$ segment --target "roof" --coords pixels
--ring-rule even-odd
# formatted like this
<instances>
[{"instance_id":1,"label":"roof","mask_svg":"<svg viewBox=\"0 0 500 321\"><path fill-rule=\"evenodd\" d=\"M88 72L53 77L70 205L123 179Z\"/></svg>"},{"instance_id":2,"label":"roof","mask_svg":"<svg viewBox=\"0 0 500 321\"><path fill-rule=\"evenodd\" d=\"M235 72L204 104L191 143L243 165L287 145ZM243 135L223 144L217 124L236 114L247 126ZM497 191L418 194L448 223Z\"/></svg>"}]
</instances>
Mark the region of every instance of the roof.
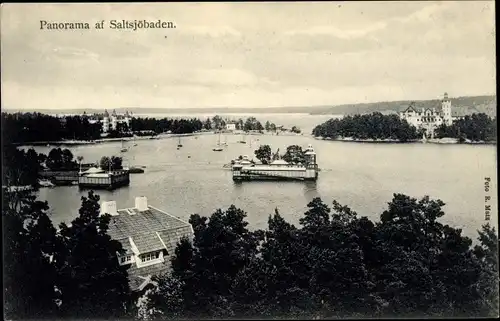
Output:
<instances>
[{"instance_id":1,"label":"roof","mask_svg":"<svg viewBox=\"0 0 500 321\"><path fill-rule=\"evenodd\" d=\"M280 159L276 159L278 160L275 160L270 164L275 165L288 165L289 163L284 160Z\"/></svg>"},{"instance_id":2,"label":"roof","mask_svg":"<svg viewBox=\"0 0 500 321\"><path fill-rule=\"evenodd\" d=\"M163 249L167 248L163 245L162 241L156 233L145 233L143 234L137 235L132 238L134 243L141 254L142 253L146 253Z\"/></svg>"},{"instance_id":3,"label":"roof","mask_svg":"<svg viewBox=\"0 0 500 321\"><path fill-rule=\"evenodd\" d=\"M132 237L146 233L151 233L159 231L175 229L179 227L187 227L191 228L190 224L179 219L172 215L157 209L151 206L148 206L148 210L140 212L136 208L122 209L117 211L119 215L113 216L109 226L108 234L114 239L121 239L129 237Z\"/></svg>"},{"instance_id":4,"label":"roof","mask_svg":"<svg viewBox=\"0 0 500 321\"><path fill-rule=\"evenodd\" d=\"M175 251L177 245L183 236L189 238L193 236L193 230L191 224L187 223L172 215L148 205L148 209L144 211L140 211L136 208L121 209L117 211L118 215L112 217L109 225L108 232L111 238L120 242L127 254L132 253L137 250L141 253L146 253L161 250L166 250L166 255L172 255ZM152 276L170 272L170 261L169 257L165 257L165 262L138 268L135 263L128 264L129 284L132 290L142 290L147 284L151 283ZM133 250L134 245L137 249Z\"/></svg>"},{"instance_id":5,"label":"roof","mask_svg":"<svg viewBox=\"0 0 500 321\"><path fill-rule=\"evenodd\" d=\"M101 169L96 167L92 167L90 168L83 173L89 174L94 173L102 173L105 171Z\"/></svg>"},{"instance_id":6,"label":"roof","mask_svg":"<svg viewBox=\"0 0 500 321\"><path fill-rule=\"evenodd\" d=\"M124 255L125 254L131 254L133 253L131 245L128 238L125 238L121 239L115 240L121 243L122 247L125 251Z\"/></svg>"},{"instance_id":7,"label":"roof","mask_svg":"<svg viewBox=\"0 0 500 321\"><path fill-rule=\"evenodd\" d=\"M248 166L242 167L242 171L305 171L306 169L305 167L301 166L278 167L268 166L252 166L254 167Z\"/></svg>"},{"instance_id":8,"label":"roof","mask_svg":"<svg viewBox=\"0 0 500 321\"><path fill-rule=\"evenodd\" d=\"M131 290L141 290L146 284L150 283L152 276L158 276L171 271L171 265L167 262L163 262L165 263L161 263L139 268L135 264L131 264L127 271L129 276L129 283Z\"/></svg>"},{"instance_id":9,"label":"roof","mask_svg":"<svg viewBox=\"0 0 500 321\"><path fill-rule=\"evenodd\" d=\"M158 233L166 247L167 251L169 254L173 254L177 245L177 244L181 239L183 237L188 237L192 235L192 233L191 226L182 226L172 230L166 230L158 232Z\"/></svg>"},{"instance_id":10,"label":"roof","mask_svg":"<svg viewBox=\"0 0 500 321\"><path fill-rule=\"evenodd\" d=\"M404 113L409 112L407 111L412 111L417 112L417 110L413 107L415 106L411 105L407 107L403 112Z\"/></svg>"}]
</instances>

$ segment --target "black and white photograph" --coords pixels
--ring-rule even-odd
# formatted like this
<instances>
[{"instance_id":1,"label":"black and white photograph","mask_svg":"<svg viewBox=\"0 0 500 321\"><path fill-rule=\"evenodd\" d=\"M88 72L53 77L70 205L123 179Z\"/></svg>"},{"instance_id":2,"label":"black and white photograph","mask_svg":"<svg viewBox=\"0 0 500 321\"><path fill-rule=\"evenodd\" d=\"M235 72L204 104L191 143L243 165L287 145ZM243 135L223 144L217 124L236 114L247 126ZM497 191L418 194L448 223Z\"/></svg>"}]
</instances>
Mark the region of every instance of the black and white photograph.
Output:
<instances>
[{"instance_id":1,"label":"black and white photograph","mask_svg":"<svg viewBox=\"0 0 500 321\"><path fill-rule=\"evenodd\" d=\"M264 319L499 318L496 53L495 1L377 1L261 2L5 3L0 6L1 88L3 306L5 320L165 320Z\"/></svg>"}]
</instances>

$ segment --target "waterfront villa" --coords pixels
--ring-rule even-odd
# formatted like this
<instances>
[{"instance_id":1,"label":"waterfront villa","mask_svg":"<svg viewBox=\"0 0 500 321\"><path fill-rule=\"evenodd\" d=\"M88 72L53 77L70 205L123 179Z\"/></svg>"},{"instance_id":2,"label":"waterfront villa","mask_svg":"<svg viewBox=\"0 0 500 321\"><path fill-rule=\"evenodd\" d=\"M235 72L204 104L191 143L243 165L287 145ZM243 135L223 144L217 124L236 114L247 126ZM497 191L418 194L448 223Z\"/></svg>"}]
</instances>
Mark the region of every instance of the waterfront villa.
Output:
<instances>
[{"instance_id":1,"label":"waterfront villa","mask_svg":"<svg viewBox=\"0 0 500 321\"><path fill-rule=\"evenodd\" d=\"M128 128L130 128L130 124L132 117L132 113L127 111L123 115L117 114L116 110L113 110L111 116L106 109L103 114L95 114L88 117L85 112L83 116L87 116L89 123L93 124L98 123L102 124L103 133L107 133L111 130L117 130L119 123L123 123L127 125Z\"/></svg>"},{"instance_id":2,"label":"waterfront villa","mask_svg":"<svg viewBox=\"0 0 500 321\"><path fill-rule=\"evenodd\" d=\"M118 255L119 264L126 266L129 274L129 283L132 291L142 291L149 285L154 285L153 276L162 274L170 271L170 259L182 237L186 237L192 240L194 233L191 224L148 204L146 197L135 197L135 207L117 210L115 201L103 202L101 206L101 214L107 213L112 216L110 222L108 232L111 238L120 242L125 252Z\"/></svg>"},{"instance_id":3,"label":"waterfront villa","mask_svg":"<svg viewBox=\"0 0 500 321\"><path fill-rule=\"evenodd\" d=\"M409 124L414 126L418 129L425 129L427 133L433 135L434 129L442 124L450 125L457 120L464 117L452 112L452 105L447 93L444 93L444 97L439 108L424 108L417 110L413 103L407 108L399 114L400 118L406 120Z\"/></svg>"},{"instance_id":4,"label":"waterfront villa","mask_svg":"<svg viewBox=\"0 0 500 321\"><path fill-rule=\"evenodd\" d=\"M231 131L235 131L236 129L236 123L234 122L228 122L226 125L226 130Z\"/></svg>"}]
</instances>

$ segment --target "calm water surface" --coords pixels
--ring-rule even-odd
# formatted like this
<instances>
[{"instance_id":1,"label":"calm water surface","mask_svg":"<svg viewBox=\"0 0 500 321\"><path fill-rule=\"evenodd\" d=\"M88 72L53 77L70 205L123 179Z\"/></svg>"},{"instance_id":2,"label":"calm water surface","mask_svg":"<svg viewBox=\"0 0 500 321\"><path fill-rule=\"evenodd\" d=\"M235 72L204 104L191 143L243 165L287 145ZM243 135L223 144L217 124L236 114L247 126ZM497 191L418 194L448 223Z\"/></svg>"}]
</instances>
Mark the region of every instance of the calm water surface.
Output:
<instances>
[{"instance_id":1,"label":"calm water surface","mask_svg":"<svg viewBox=\"0 0 500 321\"><path fill-rule=\"evenodd\" d=\"M395 192L421 198L425 195L443 200L446 204L444 208L446 215L441 221L450 225L463 228L464 234L476 240L476 231L484 222L484 210L485 202L484 177L491 177L492 187L488 193L492 198L491 224L497 227L496 182L496 146L417 144L388 144L321 141L309 137L273 136L254 136L252 144L237 144L241 136L226 135L226 139L229 145L224 152L212 152L217 140L217 135L182 137L183 148L176 150L177 139L141 140L126 153L120 153L121 143L108 143L70 148L75 156L84 156L84 162L98 161L101 156L122 155L126 164L146 166L146 173L131 175L130 186L111 191L97 191L102 200L116 200L118 208L134 207L134 197L144 195L150 204L185 219L193 213L209 216L214 210L234 204L247 212L247 218L252 228L266 228L269 214L273 214L276 207L290 223L297 224L309 201L318 196L330 204L334 199L356 211L361 215L377 221ZM315 147L321 171L317 182L253 182L233 183L231 172L221 167L239 155L252 155L259 144L270 144L274 152L278 147L282 152L290 143L305 146L310 143ZM49 202L53 223L67 222L79 214L80 197L88 193L75 186L40 189L39 198ZM288 118L281 115L282 122L300 126L309 132L312 127L329 118L325 116L305 116ZM36 147L37 152L48 153L49 147ZM258 120L272 120L263 115Z\"/></svg>"}]
</instances>

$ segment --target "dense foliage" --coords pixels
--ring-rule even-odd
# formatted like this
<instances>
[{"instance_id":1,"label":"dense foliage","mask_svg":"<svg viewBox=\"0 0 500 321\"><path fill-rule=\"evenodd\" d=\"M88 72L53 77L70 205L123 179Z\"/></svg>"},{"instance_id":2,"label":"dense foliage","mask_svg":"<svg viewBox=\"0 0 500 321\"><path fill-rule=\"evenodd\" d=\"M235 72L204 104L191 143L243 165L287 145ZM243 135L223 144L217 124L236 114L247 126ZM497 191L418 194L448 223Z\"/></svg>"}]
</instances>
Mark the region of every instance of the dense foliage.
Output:
<instances>
[{"instance_id":1,"label":"dense foliage","mask_svg":"<svg viewBox=\"0 0 500 321\"><path fill-rule=\"evenodd\" d=\"M448 126L443 124L438 127L435 132L435 137L440 138L446 137L457 138L462 142L466 139L473 141L496 141L497 137L496 122L496 117L493 119L485 114L482 113L478 114L466 115L464 118L456 121L451 125Z\"/></svg>"},{"instance_id":2,"label":"dense foliage","mask_svg":"<svg viewBox=\"0 0 500 321\"><path fill-rule=\"evenodd\" d=\"M71 151L67 149L55 148L49 152L45 161L45 164L48 169L57 171L64 170L75 170L78 165L76 161L72 158L74 157Z\"/></svg>"},{"instance_id":3,"label":"dense foliage","mask_svg":"<svg viewBox=\"0 0 500 321\"><path fill-rule=\"evenodd\" d=\"M269 145L260 145L258 149L254 151L254 153L257 159L258 159L264 164L269 164L272 158L272 153L271 149Z\"/></svg>"},{"instance_id":4,"label":"dense foliage","mask_svg":"<svg viewBox=\"0 0 500 321\"><path fill-rule=\"evenodd\" d=\"M116 156L106 157L108 156L104 156L100 158L99 166L100 168L107 171L110 170L118 170L123 168L122 164L123 160L122 157Z\"/></svg>"},{"instance_id":5,"label":"dense foliage","mask_svg":"<svg viewBox=\"0 0 500 321\"><path fill-rule=\"evenodd\" d=\"M88 197L83 197L79 215L69 226L63 223L57 232L48 216L48 203L35 200L35 196L28 193L3 193L2 210L4 241L3 245L4 259L4 290L5 318L10 319L30 319L89 318L93 319L122 318L131 315L130 294L127 273L118 263L117 255L122 249L120 243L111 240L107 233L110 215L99 215L99 197L90 192Z\"/></svg>"},{"instance_id":6,"label":"dense foliage","mask_svg":"<svg viewBox=\"0 0 500 321\"><path fill-rule=\"evenodd\" d=\"M438 219L443 216L442 202L425 197L419 200L396 193L383 214L379 223L375 223L334 201L331 209L317 197L308 204L308 210L300 220L300 228L289 223L277 212L269 218L267 231L253 231L247 229L244 212L232 206L225 211L218 210L209 218L193 215L190 220L195 232L193 243L186 239L178 245L172 259L173 273L159 278L159 288L148 293L145 303L148 318L250 318L305 318L418 316L427 317L495 316L498 312L498 240L495 230L486 224L480 232L479 244L473 247L470 239L461 235L461 230L439 223Z\"/></svg>"},{"instance_id":7,"label":"dense foliage","mask_svg":"<svg viewBox=\"0 0 500 321\"><path fill-rule=\"evenodd\" d=\"M103 319L124 317L130 310L130 291L126 267L120 265L117 258L117 253L123 252L121 243L111 239L107 232L110 221L110 214L99 216L99 196L89 192L88 197L82 197L82 204L77 218L73 220L70 226L62 223L58 234L59 248L55 253L53 261L57 272L56 286L60 294L61 305L57 311L62 317L80 318L96 318Z\"/></svg>"},{"instance_id":8,"label":"dense foliage","mask_svg":"<svg viewBox=\"0 0 500 321\"><path fill-rule=\"evenodd\" d=\"M289 146L288 146L285 153L281 158L287 162L293 164L305 164L305 151L303 151L301 146L297 145L291 145Z\"/></svg>"},{"instance_id":9,"label":"dense foliage","mask_svg":"<svg viewBox=\"0 0 500 321\"><path fill-rule=\"evenodd\" d=\"M342 138L352 138L358 140L368 139L379 140L389 139L394 140L398 140L404 142L421 138L422 134L418 132L416 128L400 118L396 115L386 115L376 112L371 114L361 115L347 116L341 119L331 119L315 127L312 132L313 136L333 139Z\"/></svg>"},{"instance_id":10,"label":"dense foliage","mask_svg":"<svg viewBox=\"0 0 500 321\"><path fill-rule=\"evenodd\" d=\"M25 143L45 141L60 141L65 139L86 140L94 140L100 138L101 128L101 124L91 124L86 117L80 116L68 116L60 118L54 116L37 113L21 113L9 114L3 112L1 115L2 119L1 121L2 139L9 143Z\"/></svg>"},{"instance_id":11,"label":"dense foliage","mask_svg":"<svg viewBox=\"0 0 500 321\"><path fill-rule=\"evenodd\" d=\"M46 155L36 153L36 151L32 148L26 151L17 149L17 148L11 145L4 145L2 148L2 186L27 186L38 187L39 172L42 168L40 164L46 160Z\"/></svg>"},{"instance_id":12,"label":"dense foliage","mask_svg":"<svg viewBox=\"0 0 500 321\"><path fill-rule=\"evenodd\" d=\"M137 118L133 117L131 121L131 127L133 131L152 131L158 134L161 133L165 133L169 131L176 134L191 133L199 131L203 128L203 124L200 120L196 118L188 119L174 119L164 118L160 119L145 117L147 118Z\"/></svg>"}]
</instances>

